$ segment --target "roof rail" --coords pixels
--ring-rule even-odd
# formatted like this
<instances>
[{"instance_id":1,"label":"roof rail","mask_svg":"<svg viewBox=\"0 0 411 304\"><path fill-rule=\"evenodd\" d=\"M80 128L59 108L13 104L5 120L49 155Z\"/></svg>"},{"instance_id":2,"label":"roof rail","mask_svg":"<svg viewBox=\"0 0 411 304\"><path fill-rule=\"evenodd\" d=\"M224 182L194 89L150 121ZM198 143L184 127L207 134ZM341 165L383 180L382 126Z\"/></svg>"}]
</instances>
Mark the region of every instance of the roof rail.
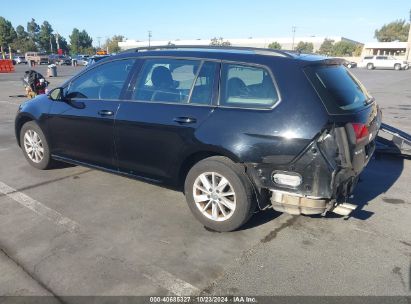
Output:
<instances>
[{"instance_id":1,"label":"roof rail","mask_svg":"<svg viewBox=\"0 0 411 304\"><path fill-rule=\"evenodd\" d=\"M131 48L121 52L122 53L134 52L154 50L171 49L195 49L193 48L200 49L217 49L240 50L244 50L262 52L267 52L287 57L293 57L292 54L296 54L299 55L299 52L286 50L281 50L266 48L243 47L241 46L224 46L202 45L164 45L162 46L152 46Z\"/></svg>"}]
</instances>

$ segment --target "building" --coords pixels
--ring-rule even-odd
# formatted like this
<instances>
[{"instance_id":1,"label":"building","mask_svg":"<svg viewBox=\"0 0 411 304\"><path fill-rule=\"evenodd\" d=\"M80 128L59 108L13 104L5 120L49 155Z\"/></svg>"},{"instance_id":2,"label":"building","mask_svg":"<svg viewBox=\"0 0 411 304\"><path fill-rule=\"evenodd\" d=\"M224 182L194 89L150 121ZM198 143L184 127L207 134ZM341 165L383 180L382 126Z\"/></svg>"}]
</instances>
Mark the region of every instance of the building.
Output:
<instances>
[{"instance_id":1,"label":"building","mask_svg":"<svg viewBox=\"0 0 411 304\"><path fill-rule=\"evenodd\" d=\"M282 49L292 50L300 41L313 43L314 48L314 52L318 50L325 39L330 39L335 42L344 41L352 42L357 44L361 44L359 42L339 36L331 37L322 37L311 36L307 37L295 37L294 39L289 37L254 38L242 39L224 39L224 41L229 41L232 46L254 47L261 48L267 48L270 43L277 42L281 45ZM177 45L210 45L211 39L182 40L181 40L177 39L178 40L164 40L150 41L151 46L162 46L170 44ZM149 45L149 41L127 40L119 43L119 47L123 50L139 47L146 47Z\"/></svg>"},{"instance_id":2,"label":"building","mask_svg":"<svg viewBox=\"0 0 411 304\"><path fill-rule=\"evenodd\" d=\"M362 58L363 56L376 55L390 55L398 57L405 57L407 46L407 42L371 42L369 43L365 43L362 53Z\"/></svg>"}]
</instances>

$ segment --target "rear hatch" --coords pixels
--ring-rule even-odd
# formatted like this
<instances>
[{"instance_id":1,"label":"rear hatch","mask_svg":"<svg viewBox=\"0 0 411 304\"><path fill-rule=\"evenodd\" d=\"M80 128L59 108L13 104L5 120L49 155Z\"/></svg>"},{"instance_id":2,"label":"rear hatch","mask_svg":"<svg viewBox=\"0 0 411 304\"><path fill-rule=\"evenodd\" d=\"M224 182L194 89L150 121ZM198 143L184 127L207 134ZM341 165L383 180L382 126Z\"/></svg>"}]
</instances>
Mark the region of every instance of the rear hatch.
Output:
<instances>
[{"instance_id":1,"label":"rear hatch","mask_svg":"<svg viewBox=\"0 0 411 304\"><path fill-rule=\"evenodd\" d=\"M313 86L325 107L329 115L330 127L340 130L335 134L339 134L337 141L339 148L339 154L342 155L342 166L352 171L353 175L358 175L363 169L371 157L375 149L375 139L381 124L381 112L377 104L372 96L355 76L337 61L333 60L323 60L305 67L304 70L309 80Z\"/></svg>"}]
</instances>

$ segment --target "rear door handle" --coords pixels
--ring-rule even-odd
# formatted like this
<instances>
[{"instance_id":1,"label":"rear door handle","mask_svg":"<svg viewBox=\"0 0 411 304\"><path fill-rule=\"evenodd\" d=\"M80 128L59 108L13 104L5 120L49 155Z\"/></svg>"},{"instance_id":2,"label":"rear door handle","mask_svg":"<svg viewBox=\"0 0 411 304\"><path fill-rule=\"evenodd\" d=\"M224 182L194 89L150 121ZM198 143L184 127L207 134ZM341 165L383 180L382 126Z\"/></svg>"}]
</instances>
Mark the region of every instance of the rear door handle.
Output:
<instances>
[{"instance_id":1,"label":"rear door handle","mask_svg":"<svg viewBox=\"0 0 411 304\"><path fill-rule=\"evenodd\" d=\"M97 113L101 116L113 116L114 114L114 112L109 110L101 110Z\"/></svg>"},{"instance_id":2,"label":"rear door handle","mask_svg":"<svg viewBox=\"0 0 411 304\"><path fill-rule=\"evenodd\" d=\"M173 121L178 123L181 124L186 124L195 123L196 121L196 119L191 117L177 117L173 119Z\"/></svg>"}]
</instances>

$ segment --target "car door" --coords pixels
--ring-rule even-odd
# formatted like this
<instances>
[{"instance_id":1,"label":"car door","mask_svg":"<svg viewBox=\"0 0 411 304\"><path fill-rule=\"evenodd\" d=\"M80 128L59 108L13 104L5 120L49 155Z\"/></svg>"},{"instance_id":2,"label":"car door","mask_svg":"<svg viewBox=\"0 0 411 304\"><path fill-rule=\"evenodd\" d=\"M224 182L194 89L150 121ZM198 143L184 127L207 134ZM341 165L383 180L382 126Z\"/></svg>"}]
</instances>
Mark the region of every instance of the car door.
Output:
<instances>
[{"instance_id":1,"label":"car door","mask_svg":"<svg viewBox=\"0 0 411 304\"><path fill-rule=\"evenodd\" d=\"M161 58L154 58L145 60L129 94L129 100L122 101L115 122L115 139L119 170L128 174L157 179L166 180L173 177L176 172L176 165L180 160L181 156L198 144L195 135L197 129L213 110L213 101L217 96L220 63L209 61Z\"/></svg>"},{"instance_id":2,"label":"car door","mask_svg":"<svg viewBox=\"0 0 411 304\"><path fill-rule=\"evenodd\" d=\"M130 59L112 61L95 66L72 80L64 90L66 101L58 101L53 104L49 113L48 124L51 135L51 151L53 155L99 166L116 169L113 159L114 155L113 130L115 116L117 112L124 85L128 84L129 75L135 60Z\"/></svg>"},{"instance_id":3,"label":"car door","mask_svg":"<svg viewBox=\"0 0 411 304\"><path fill-rule=\"evenodd\" d=\"M377 66L377 67L381 68L385 68L383 69L390 67L388 66L389 64L389 60L387 60L387 56L377 56L376 59L377 59L376 61L378 65Z\"/></svg>"}]
</instances>

